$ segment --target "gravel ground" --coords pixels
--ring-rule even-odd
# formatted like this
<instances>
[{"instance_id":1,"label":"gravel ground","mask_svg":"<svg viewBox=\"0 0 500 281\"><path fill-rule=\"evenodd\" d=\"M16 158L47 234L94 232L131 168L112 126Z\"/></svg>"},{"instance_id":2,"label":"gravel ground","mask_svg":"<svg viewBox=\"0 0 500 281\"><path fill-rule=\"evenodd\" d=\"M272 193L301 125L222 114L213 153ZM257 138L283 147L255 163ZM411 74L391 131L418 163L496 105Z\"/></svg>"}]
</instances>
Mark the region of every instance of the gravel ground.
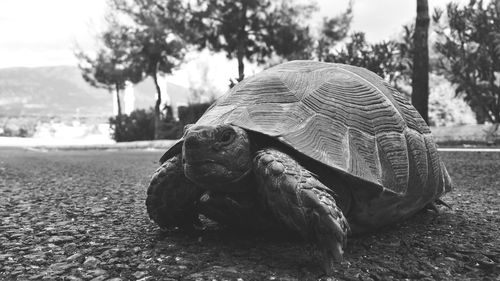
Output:
<instances>
[{"instance_id":1,"label":"gravel ground","mask_svg":"<svg viewBox=\"0 0 500 281\"><path fill-rule=\"evenodd\" d=\"M344 262L340 264L333 278L323 276L314 249L288 234L260 234L240 233L210 225L204 230L187 233L180 231L161 232L146 216L144 203L146 186L162 152L140 151L91 151L41 152L0 148L0 279L5 280L262 280L389 280L393 279L446 280L500 280L500 153L468 153L446 152L441 154L456 185L455 191L443 199L453 206L451 210L442 207L440 215L425 210L409 220L374 233L349 239Z\"/></svg>"}]
</instances>

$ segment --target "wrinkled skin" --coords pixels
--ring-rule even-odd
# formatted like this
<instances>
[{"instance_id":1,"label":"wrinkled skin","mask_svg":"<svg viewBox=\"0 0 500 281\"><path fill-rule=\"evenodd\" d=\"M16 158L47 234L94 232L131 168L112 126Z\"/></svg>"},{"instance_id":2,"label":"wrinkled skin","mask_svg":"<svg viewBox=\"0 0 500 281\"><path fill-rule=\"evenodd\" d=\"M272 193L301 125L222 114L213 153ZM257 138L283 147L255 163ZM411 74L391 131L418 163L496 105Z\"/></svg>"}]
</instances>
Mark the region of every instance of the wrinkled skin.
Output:
<instances>
[{"instance_id":1,"label":"wrinkled skin","mask_svg":"<svg viewBox=\"0 0 500 281\"><path fill-rule=\"evenodd\" d=\"M253 150L248 133L239 127L225 124L214 126L191 126L185 131L182 152L164 162L154 175L148 190L147 206L150 217L162 227L184 226L198 223L197 213L200 213L220 223L241 228L270 231L283 227L296 232L307 240L317 244L322 254L322 266L327 273L333 272L334 262L341 262L349 226L345 216L334 200L343 200L334 196L336 187L326 187L315 176L289 155L273 147L261 147ZM342 206L348 209L347 203Z\"/></svg>"},{"instance_id":2,"label":"wrinkled skin","mask_svg":"<svg viewBox=\"0 0 500 281\"><path fill-rule=\"evenodd\" d=\"M208 126L200 126L192 127L186 132L182 152L184 172L187 178L199 186L214 191L236 192L245 186L231 184L239 181L246 175L250 173L252 168L252 162L250 151L249 139L245 131L238 127L227 125L222 125L213 128Z\"/></svg>"}]
</instances>

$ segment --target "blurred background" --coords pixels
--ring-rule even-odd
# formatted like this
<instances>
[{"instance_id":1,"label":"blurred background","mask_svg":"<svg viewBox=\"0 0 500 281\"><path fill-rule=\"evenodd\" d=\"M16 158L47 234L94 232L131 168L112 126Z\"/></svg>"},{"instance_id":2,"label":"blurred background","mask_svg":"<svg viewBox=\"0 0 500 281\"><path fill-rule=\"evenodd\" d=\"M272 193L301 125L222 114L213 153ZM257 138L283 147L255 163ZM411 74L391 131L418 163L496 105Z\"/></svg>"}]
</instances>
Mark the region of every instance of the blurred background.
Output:
<instances>
[{"instance_id":1,"label":"blurred background","mask_svg":"<svg viewBox=\"0 0 500 281\"><path fill-rule=\"evenodd\" d=\"M180 138L184 124L195 122L212 102L241 80L269 67L290 60L301 59L345 63L370 69L408 97L428 123L441 144L499 145L498 124L500 120L500 1L436 0L315 0L235 0L1 0L0 8L0 144L44 143L97 144L143 140Z\"/></svg>"}]
</instances>

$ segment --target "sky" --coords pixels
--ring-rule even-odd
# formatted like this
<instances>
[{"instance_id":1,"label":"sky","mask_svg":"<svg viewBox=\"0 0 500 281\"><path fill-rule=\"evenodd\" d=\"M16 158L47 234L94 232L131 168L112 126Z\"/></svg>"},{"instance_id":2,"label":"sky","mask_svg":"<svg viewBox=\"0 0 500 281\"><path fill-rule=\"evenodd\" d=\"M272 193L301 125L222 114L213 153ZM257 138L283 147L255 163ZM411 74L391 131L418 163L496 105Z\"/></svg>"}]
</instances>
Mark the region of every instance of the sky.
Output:
<instances>
[{"instance_id":1,"label":"sky","mask_svg":"<svg viewBox=\"0 0 500 281\"><path fill-rule=\"evenodd\" d=\"M0 68L13 67L30 67L60 65L76 65L76 60L73 54L76 44L85 50L93 48L96 44L95 35L104 26L103 19L106 9L106 0L0 0ZM373 42L394 38L401 30L402 25L411 23L416 13L416 0L354 0L354 13L351 31L364 31L368 41ZM321 18L325 16L334 16L345 10L348 4L348 0L317 0L320 10L311 24L318 25ZM449 1L464 3L468 0L429 0L430 9L437 6L442 7Z\"/></svg>"}]
</instances>

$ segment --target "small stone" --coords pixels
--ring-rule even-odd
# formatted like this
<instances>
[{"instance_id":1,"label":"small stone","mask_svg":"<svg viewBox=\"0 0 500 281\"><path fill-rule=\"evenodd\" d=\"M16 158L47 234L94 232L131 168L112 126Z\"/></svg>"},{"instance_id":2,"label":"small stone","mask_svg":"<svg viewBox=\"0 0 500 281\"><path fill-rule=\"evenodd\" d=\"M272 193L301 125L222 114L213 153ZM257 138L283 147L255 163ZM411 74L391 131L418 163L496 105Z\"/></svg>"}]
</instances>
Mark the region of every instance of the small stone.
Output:
<instances>
[{"instance_id":1,"label":"small stone","mask_svg":"<svg viewBox=\"0 0 500 281\"><path fill-rule=\"evenodd\" d=\"M60 262L62 263L57 263L51 264L49 268L54 271L59 271L63 272L68 269L73 267L77 267L79 265L72 263L68 263Z\"/></svg>"},{"instance_id":2,"label":"small stone","mask_svg":"<svg viewBox=\"0 0 500 281\"><path fill-rule=\"evenodd\" d=\"M148 264L144 263L140 263L137 267L139 269L145 269L149 267Z\"/></svg>"},{"instance_id":3,"label":"small stone","mask_svg":"<svg viewBox=\"0 0 500 281\"><path fill-rule=\"evenodd\" d=\"M426 276L425 277L431 276L431 274L429 272L425 271L421 271L417 272L422 276Z\"/></svg>"},{"instance_id":4,"label":"small stone","mask_svg":"<svg viewBox=\"0 0 500 281\"><path fill-rule=\"evenodd\" d=\"M90 270L87 272L93 276L102 276L107 274L106 270L100 269L99 268L94 270Z\"/></svg>"},{"instance_id":5,"label":"small stone","mask_svg":"<svg viewBox=\"0 0 500 281\"><path fill-rule=\"evenodd\" d=\"M80 278L75 276L65 276L64 278L65 280L74 281L81 281L84 280Z\"/></svg>"},{"instance_id":6,"label":"small stone","mask_svg":"<svg viewBox=\"0 0 500 281\"><path fill-rule=\"evenodd\" d=\"M46 275L44 273L40 274L34 275L29 278L29 280L40 280Z\"/></svg>"},{"instance_id":7,"label":"small stone","mask_svg":"<svg viewBox=\"0 0 500 281\"><path fill-rule=\"evenodd\" d=\"M15 270L10 273L12 274L10 275L15 276L19 275L24 272L21 270Z\"/></svg>"},{"instance_id":8,"label":"small stone","mask_svg":"<svg viewBox=\"0 0 500 281\"><path fill-rule=\"evenodd\" d=\"M182 265L187 265L191 264L191 262L183 258L179 257L175 257L175 260L177 264Z\"/></svg>"},{"instance_id":9,"label":"small stone","mask_svg":"<svg viewBox=\"0 0 500 281\"><path fill-rule=\"evenodd\" d=\"M40 279L43 280L56 280L56 276L60 274L49 273L51 274L46 274Z\"/></svg>"},{"instance_id":10,"label":"small stone","mask_svg":"<svg viewBox=\"0 0 500 281\"><path fill-rule=\"evenodd\" d=\"M31 260L35 260L42 259L45 257L45 253L41 252L37 253L36 253L24 255L24 258Z\"/></svg>"},{"instance_id":11,"label":"small stone","mask_svg":"<svg viewBox=\"0 0 500 281\"><path fill-rule=\"evenodd\" d=\"M203 280L204 275L202 274L204 273L198 272L196 273L194 273L188 276L189 278L187 279L198 280Z\"/></svg>"},{"instance_id":12,"label":"small stone","mask_svg":"<svg viewBox=\"0 0 500 281\"><path fill-rule=\"evenodd\" d=\"M65 275L64 280L73 281L81 281L84 279L71 275L70 276L66 276Z\"/></svg>"},{"instance_id":13,"label":"small stone","mask_svg":"<svg viewBox=\"0 0 500 281\"><path fill-rule=\"evenodd\" d=\"M114 264L119 262L120 260L120 258L111 258L108 260L108 264Z\"/></svg>"},{"instance_id":14,"label":"small stone","mask_svg":"<svg viewBox=\"0 0 500 281\"><path fill-rule=\"evenodd\" d=\"M90 257L87 257L83 263L83 265L87 267L92 268L96 267L99 262L100 261L96 258L92 256L88 256Z\"/></svg>"},{"instance_id":15,"label":"small stone","mask_svg":"<svg viewBox=\"0 0 500 281\"><path fill-rule=\"evenodd\" d=\"M105 276L100 276L96 277L90 280L93 281L102 281L106 280L107 277Z\"/></svg>"},{"instance_id":16,"label":"small stone","mask_svg":"<svg viewBox=\"0 0 500 281\"><path fill-rule=\"evenodd\" d=\"M139 279L147 274L145 271L136 271L136 272L132 274L135 278Z\"/></svg>"},{"instance_id":17,"label":"small stone","mask_svg":"<svg viewBox=\"0 0 500 281\"><path fill-rule=\"evenodd\" d=\"M9 260L7 259L12 257L12 254L0 254L0 261Z\"/></svg>"},{"instance_id":18,"label":"small stone","mask_svg":"<svg viewBox=\"0 0 500 281\"><path fill-rule=\"evenodd\" d=\"M76 253L67 258L68 261L73 261L81 257L82 255L80 253Z\"/></svg>"},{"instance_id":19,"label":"small stone","mask_svg":"<svg viewBox=\"0 0 500 281\"><path fill-rule=\"evenodd\" d=\"M74 237L72 236L53 236L49 238L48 238L47 242L49 243L58 244L62 244L66 242L69 242L74 240Z\"/></svg>"},{"instance_id":20,"label":"small stone","mask_svg":"<svg viewBox=\"0 0 500 281\"><path fill-rule=\"evenodd\" d=\"M100 256L102 258L109 258L113 256L117 256L121 254L124 250L120 248L112 248L103 252Z\"/></svg>"},{"instance_id":21,"label":"small stone","mask_svg":"<svg viewBox=\"0 0 500 281\"><path fill-rule=\"evenodd\" d=\"M94 213L101 213L106 211L106 209L104 208L98 207L94 207L96 208L91 208L91 211Z\"/></svg>"},{"instance_id":22,"label":"small stone","mask_svg":"<svg viewBox=\"0 0 500 281\"><path fill-rule=\"evenodd\" d=\"M168 277L173 278L180 278L180 276L184 275L185 271L188 268L185 266L180 265L182 266L164 265L162 265L158 267L159 272L160 271L169 273L168 274Z\"/></svg>"}]
</instances>

